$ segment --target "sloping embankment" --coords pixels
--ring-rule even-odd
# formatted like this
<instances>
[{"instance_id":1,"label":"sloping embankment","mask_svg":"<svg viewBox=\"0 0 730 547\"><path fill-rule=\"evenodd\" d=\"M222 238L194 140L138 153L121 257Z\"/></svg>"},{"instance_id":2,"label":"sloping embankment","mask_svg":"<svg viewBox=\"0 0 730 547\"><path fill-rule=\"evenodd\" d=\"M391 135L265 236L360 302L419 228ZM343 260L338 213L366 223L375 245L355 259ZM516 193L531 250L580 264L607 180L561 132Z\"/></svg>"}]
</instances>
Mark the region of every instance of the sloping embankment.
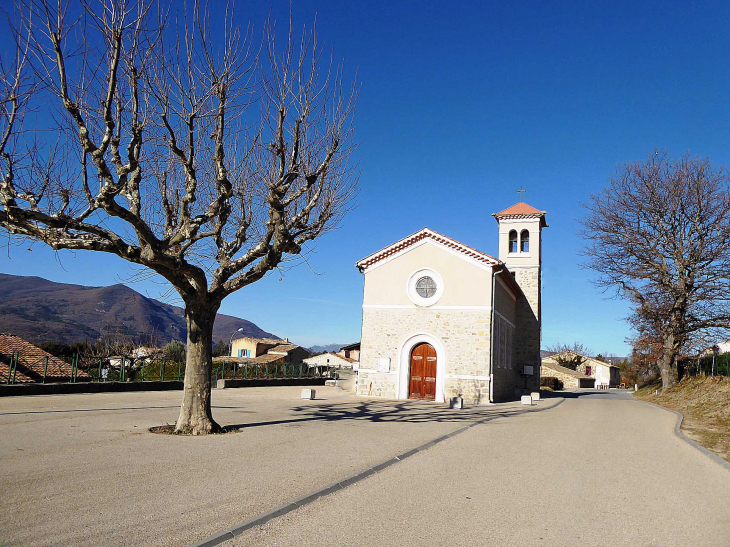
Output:
<instances>
[{"instance_id":1,"label":"sloping embankment","mask_svg":"<svg viewBox=\"0 0 730 547\"><path fill-rule=\"evenodd\" d=\"M682 431L698 443L713 451L730 462L730 377L715 377L699 376L685 378L673 388L661 394L661 383L643 388L636 393L635 397L678 411L684 415ZM655 389L659 389L659 395L654 394Z\"/></svg>"}]
</instances>

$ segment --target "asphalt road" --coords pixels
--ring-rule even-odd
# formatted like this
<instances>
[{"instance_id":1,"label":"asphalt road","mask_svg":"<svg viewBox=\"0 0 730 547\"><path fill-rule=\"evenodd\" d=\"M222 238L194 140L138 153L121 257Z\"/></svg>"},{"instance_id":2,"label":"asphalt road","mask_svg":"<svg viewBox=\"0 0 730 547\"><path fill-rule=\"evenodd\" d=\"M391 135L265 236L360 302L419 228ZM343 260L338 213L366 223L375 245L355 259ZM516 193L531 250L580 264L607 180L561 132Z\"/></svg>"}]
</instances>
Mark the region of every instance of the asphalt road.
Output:
<instances>
[{"instance_id":1,"label":"asphalt road","mask_svg":"<svg viewBox=\"0 0 730 547\"><path fill-rule=\"evenodd\" d=\"M148 427L176 420L181 393L161 392L49 396L0 399L0 545L188 545L475 421L487 421L386 469L346 489L250 531L225 545L527 545L730 545L730 472L673 435L675 415L617 392L596 392L551 399L529 408L513 403L451 412L442 405L360 399L336 388L318 388L318 401L301 401L298 388L251 388L213 391L214 416L224 425L240 425L241 433L199 438L184 438L147 433Z\"/></svg>"},{"instance_id":2,"label":"asphalt road","mask_svg":"<svg viewBox=\"0 0 730 547\"><path fill-rule=\"evenodd\" d=\"M730 472L672 434L677 417L664 410L632 399L622 392L582 392L550 411L513 416L478 426L348 488L249 531L224 545L381 545L531 545L572 546L577 545L730 546Z\"/></svg>"}]
</instances>

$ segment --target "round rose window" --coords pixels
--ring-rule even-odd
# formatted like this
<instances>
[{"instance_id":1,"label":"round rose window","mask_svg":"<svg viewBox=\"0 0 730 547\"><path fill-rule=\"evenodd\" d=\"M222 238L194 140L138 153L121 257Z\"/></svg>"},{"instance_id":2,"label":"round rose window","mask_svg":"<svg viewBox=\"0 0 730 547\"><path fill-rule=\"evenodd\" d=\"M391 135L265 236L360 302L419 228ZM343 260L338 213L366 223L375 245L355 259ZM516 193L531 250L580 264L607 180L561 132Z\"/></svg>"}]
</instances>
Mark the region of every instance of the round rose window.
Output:
<instances>
[{"instance_id":1,"label":"round rose window","mask_svg":"<svg viewBox=\"0 0 730 547\"><path fill-rule=\"evenodd\" d=\"M429 276L424 276L419 278L416 284L416 293L423 298L430 298L434 296L436 292L437 288L436 284L433 279Z\"/></svg>"}]
</instances>

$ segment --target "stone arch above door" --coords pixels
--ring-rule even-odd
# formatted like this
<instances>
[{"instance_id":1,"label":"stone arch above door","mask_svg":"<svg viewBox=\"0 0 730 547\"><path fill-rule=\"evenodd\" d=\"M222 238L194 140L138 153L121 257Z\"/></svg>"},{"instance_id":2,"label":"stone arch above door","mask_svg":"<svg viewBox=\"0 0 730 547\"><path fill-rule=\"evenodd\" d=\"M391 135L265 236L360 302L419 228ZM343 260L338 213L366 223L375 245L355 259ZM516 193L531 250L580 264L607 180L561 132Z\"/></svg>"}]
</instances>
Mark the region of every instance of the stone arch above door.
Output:
<instances>
[{"instance_id":1,"label":"stone arch above door","mask_svg":"<svg viewBox=\"0 0 730 547\"><path fill-rule=\"evenodd\" d=\"M444 384L447 356L443 345L438 338L429 333L420 332L410 335L401 343L400 348L397 373L398 374L397 389L397 399L408 399L409 393L409 387L410 359L413 348L422 343L430 344L436 351L437 362L435 396L435 402L444 402Z\"/></svg>"}]
</instances>

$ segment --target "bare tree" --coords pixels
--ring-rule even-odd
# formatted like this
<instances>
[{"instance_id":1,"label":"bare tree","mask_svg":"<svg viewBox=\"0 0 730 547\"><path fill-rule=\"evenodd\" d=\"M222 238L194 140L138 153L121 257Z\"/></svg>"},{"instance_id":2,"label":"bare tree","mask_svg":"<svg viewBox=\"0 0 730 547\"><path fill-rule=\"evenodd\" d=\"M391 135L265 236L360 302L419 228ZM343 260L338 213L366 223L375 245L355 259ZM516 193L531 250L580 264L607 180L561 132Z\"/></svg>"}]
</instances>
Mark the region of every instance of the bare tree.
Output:
<instances>
[{"instance_id":1,"label":"bare tree","mask_svg":"<svg viewBox=\"0 0 730 547\"><path fill-rule=\"evenodd\" d=\"M687 156L672 161L665 152L655 152L643 162L628 163L620 168L603 192L592 196L585 206L588 212L582 222L588 260L586 266L598 273L597 285L629 300L634 308L630 321L636 329L639 345L657 356L664 390L674 385L678 379L677 359L701 334L730 326L730 194L728 190L729 175L725 169L712 166L708 160Z\"/></svg>"},{"instance_id":2,"label":"bare tree","mask_svg":"<svg viewBox=\"0 0 730 547\"><path fill-rule=\"evenodd\" d=\"M16 46L14 64L2 70L0 85L2 110L0 150L0 225L14 238L31 238L56 248L108 252L158 273L178 291L185 305L187 341L185 388L176 430L200 434L218 430L210 406L212 327L222 299L307 251L306 244L336 226L352 204L358 177L352 161L356 87L343 84L343 68L324 58L315 31L304 31L299 41L290 28L284 48L278 49L274 24L266 24L260 46L253 40L253 30L236 27L232 4L214 18L197 2L177 13L156 0L60 0L55 5L41 0L23 0L9 19Z\"/></svg>"},{"instance_id":3,"label":"bare tree","mask_svg":"<svg viewBox=\"0 0 730 547\"><path fill-rule=\"evenodd\" d=\"M571 343L573 344L556 343L551 346L548 346L547 351L555 353L561 353L567 351L571 351L578 354L586 356L591 356L591 351L588 347L583 344L578 342Z\"/></svg>"},{"instance_id":4,"label":"bare tree","mask_svg":"<svg viewBox=\"0 0 730 547\"><path fill-rule=\"evenodd\" d=\"M585 361L585 357L590 356L591 350L583 344L575 341L573 344L556 343L546 349L554 354L550 357L560 365L575 371Z\"/></svg>"}]
</instances>

